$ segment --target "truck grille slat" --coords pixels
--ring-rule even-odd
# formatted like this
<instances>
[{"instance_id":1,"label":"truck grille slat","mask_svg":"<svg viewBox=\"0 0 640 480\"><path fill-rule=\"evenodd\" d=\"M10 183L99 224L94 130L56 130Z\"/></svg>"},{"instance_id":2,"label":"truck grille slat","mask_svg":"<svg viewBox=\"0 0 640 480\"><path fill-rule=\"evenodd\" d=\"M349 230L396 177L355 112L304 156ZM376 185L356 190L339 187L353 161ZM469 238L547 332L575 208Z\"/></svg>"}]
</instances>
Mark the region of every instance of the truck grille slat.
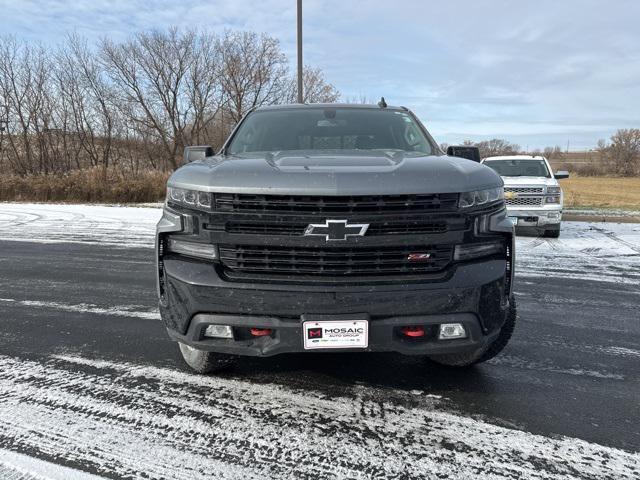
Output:
<instances>
[{"instance_id":1,"label":"truck grille slat","mask_svg":"<svg viewBox=\"0 0 640 480\"><path fill-rule=\"evenodd\" d=\"M451 229L459 229L464 228L466 222L462 219L451 226L446 221L430 222L418 222L420 221L406 222L380 223L370 225L367 231L368 236L390 235L403 234L428 234L445 233ZM309 223L306 222L288 223L277 222L266 220L262 223L252 222L240 222L232 221L226 223L225 228L226 233L241 234L258 234L269 235L302 236L304 233Z\"/></svg>"},{"instance_id":2,"label":"truck grille slat","mask_svg":"<svg viewBox=\"0 0 640 480\"><path fill-rule=\"evenodd\" d=\"M526 197L524 196L520 196L515 198L506 199L506 206L542 206L543 197L531 196Z\"/></svg>"},{"instance_id":3,"label":"truck grille slat","mask_svg":"<svg viewBox=\"0 0 640 480\"><path fill-rule=\"evenodd\" d=\"M232 194L220 193L215 196L216 210L224 212L249 212L300 213L362 213L430 211L451 210L457 208L458 194L391 195L373 196L321 196Z\"/></svg>"},{"instance_id":4,"label":"truck grille slat","mask_svg":"<svg viewBox=\"0 0 640 480\"><path fill-rule=\"evenodd\" d=\"M541 194L545 193L543 187L505 187L504 189L506 194L506 192L511 192L521 194Z\"/></svg>"},{"instance_id":5,"label":"truck grille slat","mask_svg":"<svg viewBox=\"0 0 640 480\"><path fill-rule=\"evenodd\" d=\"M225 268L240 272L294 273L318 275L344 275L435 272L444 269L452 259L453 246L427 246L363 248L299 247L275 247L224 245L219 247L221 261ZM432 255L428 261L418 262L410 262L407 257L412 253L428 253Z\"/></svg>"}]
</instances>

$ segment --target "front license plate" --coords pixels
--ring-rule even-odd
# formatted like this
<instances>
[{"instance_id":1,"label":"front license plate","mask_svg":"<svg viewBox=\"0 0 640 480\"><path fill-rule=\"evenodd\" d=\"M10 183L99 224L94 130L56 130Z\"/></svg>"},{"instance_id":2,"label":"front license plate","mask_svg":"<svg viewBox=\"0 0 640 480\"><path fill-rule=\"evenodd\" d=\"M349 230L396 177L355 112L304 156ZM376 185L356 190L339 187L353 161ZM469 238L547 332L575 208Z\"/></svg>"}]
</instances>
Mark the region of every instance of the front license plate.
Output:
<instances>
[{"instance_id":1,"label":"front license plate","mask_svg":"<svg viewBox=\"0 0 640 480\"><path fill-rule=\"evenodd\" d=\"M308 321L303 323L303 331L304 349L358 348L367 348L368 344L368 320L349 320L347 321Z\"/></svg>"}]
</instances>

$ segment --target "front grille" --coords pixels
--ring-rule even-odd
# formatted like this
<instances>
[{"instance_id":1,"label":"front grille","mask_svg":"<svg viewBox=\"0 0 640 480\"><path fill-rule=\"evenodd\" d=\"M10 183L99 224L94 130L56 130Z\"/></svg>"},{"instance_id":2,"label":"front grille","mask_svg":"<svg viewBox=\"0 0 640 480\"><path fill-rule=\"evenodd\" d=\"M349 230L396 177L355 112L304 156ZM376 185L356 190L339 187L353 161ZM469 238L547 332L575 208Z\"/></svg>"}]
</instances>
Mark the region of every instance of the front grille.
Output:
<instances>
[{"instance_id":1,"label":"front grille","mask_svg":"<svg viewBox=\"0 0 640 480\"><path fill-rule=\"evenodd\" d=\"M505 187L504 189L505 193L507 192L511 192L521 194L540 194L544 193L543 187Z\"/></svg>"},{"instance_id":2,"label":"front grille","mask_svg":"<svg viewBox=\"0 0 640 480\"><path fill-rule=\"evenodd\" d=\"M452 210L456 208L458 200L458 193L435 194L364 196L317 196L295 195L269 195L235 194L217 193L215 197L216 210L223 212L260 212L317 214L346 213L414 212Z\"/></svg>"},{"instance_id":3,"label":"front grille","mask_svg":"<svg viewBox=\"0 0 640 480\"><path fill-rule=\"evenodd\" d=\"M370 225L366 233L367 236L394 235L399 234L438 234L445 233L450 229L459 229L464 228L465 224L464 219L459 220L450 226L446 221L411 221L374 223ZM225 228L226 233L241 234L273 235L294 236L303 236L309 223L305 222L287 223L266 220L262 222L243 222L231 221L226 223Z\"/></svg>"},{"instance_id":4,"label":"front grille","mask_svg":"<svg viewBox=\"0 0 640 480\"><path fill-rule=\"evenodd\" d=\"M506 206L542 206L543 197L528 196L528 197L524 196L520 196L515 198L506 199Z\"/></svg>"},{"instance_id":5,"label":"front grille","mask_svg":"<svg viewBox=\"0 0 640 480\"><path fill-rule=\"evenodd\" d=\"M293 274L334 276L423 273L440 271L448 265L452 259L453 245L437 246L348 247L281 247L245 245L221 245L219 249L220 259L225 268L238 272L259 272L273 274ZM430 254L430 258L425 261L412 262L408 260L409 254Z\"/></svg>"}]
</instances>

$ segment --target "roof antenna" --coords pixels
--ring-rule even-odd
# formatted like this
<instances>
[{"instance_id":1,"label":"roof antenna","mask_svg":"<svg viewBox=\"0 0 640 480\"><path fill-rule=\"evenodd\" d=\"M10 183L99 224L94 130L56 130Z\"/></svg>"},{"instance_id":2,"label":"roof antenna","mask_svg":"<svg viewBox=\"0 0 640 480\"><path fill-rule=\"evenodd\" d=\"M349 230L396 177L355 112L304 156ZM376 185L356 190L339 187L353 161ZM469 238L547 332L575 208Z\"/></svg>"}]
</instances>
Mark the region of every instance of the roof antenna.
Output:
<instances>
[{"instance_id":1,"label":"roof antenna","mask_svg":"<svg viewBox=\"0 0 640 480\"><path fill-rule=\"evenodd\" d=\"M381 108L387 108L387 104L384 98L385 97L381 97L381 99L378 103L377 105Z\"/></svg>"}]
</instances>

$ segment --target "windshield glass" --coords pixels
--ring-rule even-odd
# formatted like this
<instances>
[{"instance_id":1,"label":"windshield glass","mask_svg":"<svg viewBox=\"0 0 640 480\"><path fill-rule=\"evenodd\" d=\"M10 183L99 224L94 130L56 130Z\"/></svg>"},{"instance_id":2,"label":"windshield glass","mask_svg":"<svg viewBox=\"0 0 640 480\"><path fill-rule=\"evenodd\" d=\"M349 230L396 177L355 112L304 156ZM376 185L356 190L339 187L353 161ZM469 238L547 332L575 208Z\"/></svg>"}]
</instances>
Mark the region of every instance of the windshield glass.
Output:
<instances>
[{"instance_id":1,"label":"windshield glass","mask_svg":"<svg viewBox=\"0 0 640 480\"><path fill-rule=\"evenodd\" d=\"M501 160L488 160L484 162L484 164L495 170L500 176L520 176L543 177L550 178L550 174L544 161L540 160L520 159L503 159Z\"/></svg>"},{"instance_id":2,"label":"windshield glass","mask_svg":"<svg viewBox=\"0 0 640 480\"><path fill-rule=\"evenodd\" d=\"M393 110L338 107L334 108L319 108L271 110L258 111L249 115L239 128L227 150L228 154L239 154L251 152L269 152L303 150L323 151L348 150L373 150L417 152L421 154L432 154L432 148L429 140L408 112Z\"/></svg>"}]
</instances>

